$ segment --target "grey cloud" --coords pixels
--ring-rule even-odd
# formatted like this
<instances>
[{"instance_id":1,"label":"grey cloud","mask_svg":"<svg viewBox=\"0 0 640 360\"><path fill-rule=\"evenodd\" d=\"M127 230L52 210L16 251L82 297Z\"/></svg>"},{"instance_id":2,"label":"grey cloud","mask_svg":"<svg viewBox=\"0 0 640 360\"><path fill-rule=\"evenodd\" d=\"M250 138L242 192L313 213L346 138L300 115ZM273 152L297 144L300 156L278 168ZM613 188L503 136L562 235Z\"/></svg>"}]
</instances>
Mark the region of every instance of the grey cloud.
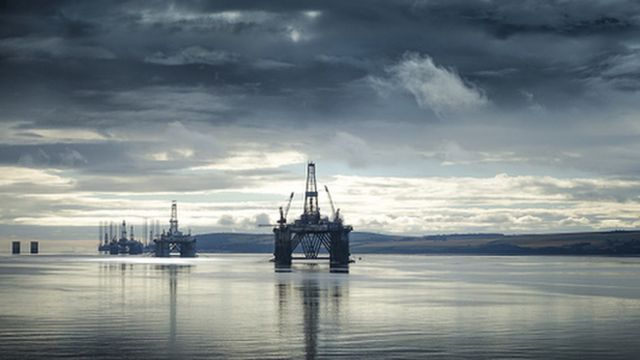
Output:
<instances>
[{"instance_id":1,"label":"grey cloud","mask_svg":"<svg viewBox=\"0 0 640 360\"><path fill-rule=\"evenodd\" d=\"M70 59L77 58L81 59L85 58L100 59L106 60L111 59L115 59L115 55L110 51L101 47L91 45L79 44L75 44L63 38L54 37L38 38L29 37L27 38L8 38L0 40L0 52L4 57L29 60L45 60L49 58Z\"/></svg>"},{"instance_id":2,"label":"grey cloud","mask_svg":"<svg viewBox=\"0 0 640 360\"><path fill-rule=\"evenodd\" d=\"M269 224L271 223L270 217L268 214L264 213L259 213L261 214L257 214L255 217L254 225Z\"/></svg>"},{"instance_id":3,"label":"grey cloud","mask_svg":"<svg viewBox=\"0 0 640 360\"><path fill-rule=\"evenodd\" d=\"M280 61L268 59L257 59L253 64L253 66L259 69L269 70L273 69L274 70L281 70L293 67L294 65L291 63Z\"/></svg>"},{"instance_id":4,"label":"grey cloud","mask_svg":"<svg viewBox=\"0 0 640 360\"><path fill-rule=\"evenodd\" d=\"M218 219L217 224L220 225L228 227L233 226L235 223L233 216L226 214L224 214Z\"/></svg>"},{"instance_id":5,"label":"grey cloud","mask_svg":"<svg viewBox=\"0 0 640 360\"><path fill-rule=\"evenodd\" d=\"M550 1L540 2L527 2L499 1L485 2L443 1L422 1L417 3L416 8L422 11L433 11L441 15L452 17L460 16L472 22L483 24L494 33L499 36L504 37L520 33L533 32L544 32L557 33L565 35L587 35L597 33L617 33L636 29L638 25L637 18L632 15L639 7L637 3L629 1L602 2L598 1L582 2Z\"/></svg>"},{"instance_id":6,"label":"grey cloud","mask_svg":"<svg viewBox=\"0 0 640 360\"><path fill-rule=\"evenodd\" d=\"M343 158L351 168L361 168L366 167L369 163L371 158L376 152L366 141L350 133L342 131L338 131L326 147L329 154L337 158Z\"/></svg>"},{"instance_id":7,"label":"grey cloud","mask_svg":"<svg viewBox=\"0 0 640 360\"><path fill-rule=\"evenodd\" d=\"M269 215L265 213L260 213L256 215L251 217L242 217L238 218L228 214L223 214L218 217L216 224L225 228L234 230L235 231L241 231L254 232L258 231L260 225L266 225L271 224L271 221Z\"/></svg>"},{"instance_id":8,"label":"grey cloud","mask_svg":"<svg viewBox=\"0 0 640 360\"><path fill-rule=\"evenodd\" d=\"M401 59L387 70L392 76L391 80L372 78L372 84L378 91L384 95L398 87L411 93L420 107L431 110L440 116L452 111L469 110L475 110L489 103L482 90L460 78L455 71L438 66L434 63L432 58L427 55L423 56L415 53L405 53Z\"/></svg>"},{"instance_id":9,"label":"grey cloud","mask_svg":"<svg viewBox=\"0 0 640 360\"><path fill-rule=\"evenodd\" d=\"M239 186L247 186L253 183L243 179L223 174L209 174L206 176L200 176L184 175L169 173L156 172L147 176L143 175L121 176L97 176L79 177L75 190L79 191L83 191L107 193L113 192L118 193L156 193L171 192L186 193L213 190L235 188Z\"/></svg>"},{"instance_id":10,"label":"grey cloud","mask_svg":"<svg viewBox=\"0 0 640 360\"><path fill-rule=\"evenodd\" d=\"M242 150L269 153L293 152L324 161L332 174L342 172L406 176L493 176L498 173L555 176L559 178L599 176L636 178L638 174L638 52L640 5L635 1L436 1L295 1L193 1L167 2L5 1L0 15L0 99L2 135L0 162L6 166L74 172L74 191L139 192L224 189L236 183L254 187L259 177L287 181L294 177L293 165L189 174L190 169L228 160ZM576 201L621 201L636 198L632 189L614 190L576 183L570 190L554 184L536 184L544 195L565 194ZM534 218L543 218L561 226L596 226L598 218L576 214L544 218L540 212L490 220L520 226L540 226ZM27 184L16 183L8 191L28 193ZM435 79L445 86L430 87Z\"/></svg>"},{"instance_id":11,"label":"grey cloud","mask_svg":"<svg viewBox=\"0 0 640 360\"><path fill-rule=\"evenodd\" d=\"M193 46L180 50L179 52L171 54L166 54L162 52L158 52L145 58L145 62L155 63L165 65L205 64L214 65L222 64L235 61L237 55L223 51L210 50L199 46Z\"/></svg>"},{"instance_id":12,"label":"grey cloud","mask_svg":"<svg viewBox=\"0 0 640 360\"><path fill-rule=\"evenodd\" d=\"M634 93L640 90L640 50L636 49L629 49L629 50L612 55L603 60L592 69L586 69L587 77L586 83L598 87L604 86L621 91Z\"/></svg>"}]
</instances>

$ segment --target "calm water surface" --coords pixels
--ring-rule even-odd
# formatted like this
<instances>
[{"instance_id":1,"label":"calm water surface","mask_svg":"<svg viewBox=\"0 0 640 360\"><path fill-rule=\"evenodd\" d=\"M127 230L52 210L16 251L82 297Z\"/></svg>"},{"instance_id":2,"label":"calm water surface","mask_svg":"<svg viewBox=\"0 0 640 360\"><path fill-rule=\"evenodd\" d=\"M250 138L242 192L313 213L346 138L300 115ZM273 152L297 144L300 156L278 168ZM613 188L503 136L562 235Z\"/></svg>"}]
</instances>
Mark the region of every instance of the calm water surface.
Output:
<instances>
[{"instance_id":1,"label":"calm water surface","mask_svg":"<svg viewBox=\"0 0 640 360\"><path fill-rule=\"evenodd\" d=\"M129 358L380 358L539 358L636 358L640 357L640 258L436 256L365 256L346 274L330 274L326 265L297 264L291 273L275 273L267 255L203 255L195 259L158 259L146 257L114 257L91 255L0 255L0 358L85 358L106 359Z\"/></svg>"}]
</instances>

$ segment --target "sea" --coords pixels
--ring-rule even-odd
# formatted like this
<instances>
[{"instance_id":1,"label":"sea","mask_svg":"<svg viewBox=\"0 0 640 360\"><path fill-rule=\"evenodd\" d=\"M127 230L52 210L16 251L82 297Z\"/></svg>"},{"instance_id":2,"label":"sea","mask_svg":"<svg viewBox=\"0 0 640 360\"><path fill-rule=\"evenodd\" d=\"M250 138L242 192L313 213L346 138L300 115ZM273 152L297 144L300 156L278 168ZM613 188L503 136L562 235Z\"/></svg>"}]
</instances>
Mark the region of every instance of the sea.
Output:
<instances>
[{"instance_id":1,"label":"sea","mask_svg":"<svg viewBox=\"0 0 640 360\"><path fill-rule=\"evenodd\" d=\"M537 256L446 256L357 254L348 274L330 273L327 263L299 262L287 273L275 272L269 254L201 254L193 259L102 255L84 249L70 253L44 252L38 255L0 254L0 359L10 359L429 359L640 359L640 258Z\"/></svg>"}]
</instances>

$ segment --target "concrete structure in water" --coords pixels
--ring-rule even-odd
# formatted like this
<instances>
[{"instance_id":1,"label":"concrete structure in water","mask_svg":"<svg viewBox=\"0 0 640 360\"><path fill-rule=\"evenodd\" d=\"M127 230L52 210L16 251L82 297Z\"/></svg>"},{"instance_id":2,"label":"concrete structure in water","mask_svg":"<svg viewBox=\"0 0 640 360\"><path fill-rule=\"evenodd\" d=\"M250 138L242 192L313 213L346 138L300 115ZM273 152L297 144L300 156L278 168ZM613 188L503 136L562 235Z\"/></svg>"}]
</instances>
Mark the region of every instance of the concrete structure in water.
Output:
<instances>
[{"instance_id":1,"label":"concrete structure in water","mask_svg":"<svg viewBox=\"0 0 640 360\"><path fill-rule=\"evenodd\" d=\"M184 234L178 229L177 208L176 200L172 202L171 212L170 227L167 233L163 232L159 238L153 240L155 244L155 257L169 257L172 252L179 252L181 257L196 257L196 238L192 237L190 233Z\"/></svg>"},{"instance_id":2,"label":"concrete structure in water","mask_svg":"<svg viewBox=\"0 0 640 360\"><path fill-rule=\"evenodd\" d=\"M18 241L13 241L12 244L12 254L20 254L21 249L20 248L20 242Z\"/></svg>"},{"instance_id":3,"label":"concrete structure in water","mask_svg":"<svg viewBox=\"0 0 640 360\"><path fill-rule=\"evenodd\" d=\"M322 246L329 254L330 272L348 272L350 259L349 234L352 230L351 225L344 225L339 213L339 209L335 209L329 190L325 185L332 211L332 218L322 217L318 205L318 195L314 162L309 162L307 168L307 174L306 189L304 199L304 211L300 218L295 220L293 224L288 224L286 219L293 197L293 192L291 195L285 211L280 206L280 218L277 225L273 229L275 237L274 248L275 263L276 271L290 271L292 260L305 259L320 259L319 254ZM300 245L304 253L304 257L293 257L294 251Z\"/></svg>"},{"instance_id":4,"label":"concrete structure in water","mask_svg":"<svg viewBox=\"0 0 640 360\"><path fill-rule=\"evenodd\" d=\"M39 245L38 241L31 241L30 244L30 253L33 254L38 254L39 250Z\"/></svg>"}]
</instances>

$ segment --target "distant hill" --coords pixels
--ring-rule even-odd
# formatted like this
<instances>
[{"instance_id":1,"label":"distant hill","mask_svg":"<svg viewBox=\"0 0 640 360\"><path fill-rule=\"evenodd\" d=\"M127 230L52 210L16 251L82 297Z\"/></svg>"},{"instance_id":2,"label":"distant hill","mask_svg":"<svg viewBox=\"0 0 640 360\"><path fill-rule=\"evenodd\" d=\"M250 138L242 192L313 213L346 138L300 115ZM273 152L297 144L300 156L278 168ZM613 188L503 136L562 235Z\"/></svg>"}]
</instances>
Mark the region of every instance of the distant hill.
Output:
<instances>
[{"instance_id":1,"label":"distant hill","mask_svg":"<svg viewBox=\"0 0 640 360\"><path fill-rule=\"evenodd\" d=\"M197 242L197 250L203 252L219 252L242 253L273 253L274 234L268 234L233 233L211 233L209 234L195 235Z\"/></svg>"},{"instance_id":2,"label":"distant hill","mask_svg":"<svg viewBox=\"0 0 640 360\"><path fill-rule=\"evenodd\" d=\"M494 233L482 234L458 234L414 236L389 235L364 232L353 232L350 237L352 253L407 254L473 254L536 255L640 255L640 231L613 231L609 232L597 232L542 234L508 235ZM203 252L265 253L273 253L273 234L226 233L196 234L198 251Z\"/></svg>"}]
</instances>

